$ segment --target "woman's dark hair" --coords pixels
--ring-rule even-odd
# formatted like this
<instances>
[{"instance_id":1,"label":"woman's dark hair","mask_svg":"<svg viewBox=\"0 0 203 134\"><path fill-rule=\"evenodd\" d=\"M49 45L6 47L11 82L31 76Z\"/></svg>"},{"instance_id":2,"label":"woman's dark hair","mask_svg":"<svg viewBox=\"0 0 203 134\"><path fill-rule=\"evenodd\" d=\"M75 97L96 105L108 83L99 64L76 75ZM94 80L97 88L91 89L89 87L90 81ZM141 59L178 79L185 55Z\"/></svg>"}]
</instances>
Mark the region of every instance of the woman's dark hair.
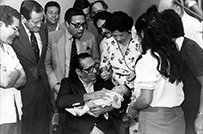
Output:
<instances>
[{"instance_id":1,"label":"woman's dark hair","mask_svg":"<svg viewBox=\"0 0 203 134\"><path fill-rule=\"evenodd\" d=\"M181 36L184 36L184 29L182 21L179 15L172 9L166 9L168 10L164 10L161 14L162 19L164 19L167 23L170 29L172 34L172 38L177 38Z\"/></svg>"},{"instance_id":2,"label":"woman's dark hair","mask_svg":"<svg viewBox=\"0 0 203 134\"><path fill-rule=\"evenodd\" d=\"M137 20L135 24L135 27L137 31L138 35L142 40L141 42L143 54L145 54L149 48L151 51L152 56L156 58L158 62L157 69L160 73L160 74L166 78L169 78L170 83L174 83L175 81L180 82L183 78L184 67L184 63L181 57L181 56L176 48L175 44L172 40L172 36L169 28L166 22L161 18L160 14L156 11L154 11L148 10L148 11L141 15Z\"/></svg>"},{"instance_id":3,"label":"woman's dark hair","mask_svg":"<svg viewBox=\"0 0 203 134\"><path fill-rule=\"evenodd\" d=\"M121 11L115 11L117 12L113 12L111 18L107 20L106 19L105 26L106 28L112 32L116 31L117 29L120 32L125 32L123 31L129 32L131 29L133 25L133 18L129 16L125 12Z\"/></svg>"}]
</instances>

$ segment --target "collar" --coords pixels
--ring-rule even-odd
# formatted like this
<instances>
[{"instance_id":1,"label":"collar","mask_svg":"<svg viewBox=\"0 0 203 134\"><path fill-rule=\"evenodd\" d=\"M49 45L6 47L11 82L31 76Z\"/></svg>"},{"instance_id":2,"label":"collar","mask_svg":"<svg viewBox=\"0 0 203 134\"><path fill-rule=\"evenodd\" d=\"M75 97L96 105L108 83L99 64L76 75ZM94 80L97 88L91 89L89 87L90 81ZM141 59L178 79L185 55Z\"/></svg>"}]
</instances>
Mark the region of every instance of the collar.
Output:
<instances>
[{"instance_id":1,"label":"collar","mask_svg":"<svg viewBox=\"0 0 203 134\"><path fill-rule=\"evenodd\" d=\"M29 33L30 29L29 31L28 29L22 21L22 24L28 36L29 34L30 36L30 31Z\"/></svg>"},{"instance_id":2,"label":"collar","mask_svg":"<svg viewBox=\"0 0 203 134\"><path fill-rule=\"evenodd\" d=\"M87 87L94 84L92 83L94 82L87 83L85 82L78 76L79 79L85 87Z\"/></svg>"},{"instance_id":3,"label":"collar","mask_svg":"<svg viewBox=\"0 0 203 134\"><path fill-rule=\"evenodd\" d=\"M177 38L176 38L175 42L177 46L176 46L179 51L181 50L183 43L184 37L182 36Z\"/></svg>"},{"instance_id":4,"label":"collar","mask_svg":"<svg viewBox=\"0 0 203 134\"><path fill-rule=\"evenodd\" d=\"M65 33L66 39L71 40L72 40L73 37L69 32L66 26L65 27Z\"/></svg>"}]
</instances>

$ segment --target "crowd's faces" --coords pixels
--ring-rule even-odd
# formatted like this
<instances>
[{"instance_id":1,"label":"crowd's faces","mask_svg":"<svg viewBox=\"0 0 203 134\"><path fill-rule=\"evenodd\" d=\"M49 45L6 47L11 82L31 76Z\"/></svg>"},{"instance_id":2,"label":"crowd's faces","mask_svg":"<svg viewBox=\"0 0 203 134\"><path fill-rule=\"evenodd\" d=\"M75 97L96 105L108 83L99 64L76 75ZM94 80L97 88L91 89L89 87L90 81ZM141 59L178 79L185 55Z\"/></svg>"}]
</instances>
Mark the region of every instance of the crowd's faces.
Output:
<instances>
[{"instance_id":1,"label":"crowd's faces","mask_svg":"<svg viewBox=\"0 0 203 134\"><path fill-rule=\"evenodd\" d=\"M125 44L128 40L130 35L130 33L126 31L122 32L121 32L117 30L113 32L112 31L112 35L117 42L121 44Z\"/></svg>"},{"instance_id":2,"label":"crowd's faces","mask_svg":"<svg viewBox=\"0 0 203 134\"><path fill-rule=\"evenodd\" d=\"M99 12L104 11L105 11L105 10L102 4L98 2L96 3L92 6L91 17L95 17L93 16Z\"/></svg>"},{"instance_id":3,"label":"crowd's faces","mask_svg":"<svg viewBox=\"0 0 203 134\"><path fill-rule=\"evenodd\" d=\"M38 32L40 30L43 20L43 12L37 13L34 11L33 10L30 16L30 18L28 21L27 19L23 17L23 19L22 20L29 31Z\"/></svg>"},{"instance_id":4,"label":"crowd's faces","mask_svg":"<svg viewBox=\"0 0 203 134\"><path fill-rule=\"evenodd\" d=\"M112 36L110 31L109 30L105 28L105 21L107 20L103 20L99 19L96 24L97 26L98 32L103 36L107 38L110 38Z\"/></svg>"},{"instance_id":5,"label":"crowd's faces","mask_svg":"<svg viewBox=\"0 0 203 134\"><path fill-rule=\"evenodd\" d=\"M4 22L0 21L0 33L4 33L2 34L0 34L0 40L5 43L8 44L12 44L15 37L18 36L19 36L19 26L20 20L14 17L13 18L13 23L8 25L7 27L6 24Z\"/></svg>"},{"instance_id":6,"label":"crowd's faces","mask_svg":"<svg viewBox=\"0 0 203 134\"><path fill-rule=\"evenodd\" d=\"M53 24L57 24L60 18L59 8L55 6L50 6L52 7L48 7L47 10L46 15L45 13L46 19L46 21L49 23Z\"/></svg>"},{"instance_id":7,"label":"crowd's faces","mask_svg":"<svg viewBox=\"0 0 203 134\"><path fill-rule=\"evenodd\" d=\"M69 33L75 37L78 38L80 38L83 34L87 24L86 23L85 16L81 15L76 15L78 16L72 16L72 20L70 22L66 22L66 24L68 28Z\"/></svg>"},{"instance_id":8,"label":"crowd's faces","mask_svg":"<svg viewBox=\"0 0 203 134\"><path fill-rule=\"evenodd\" d=\"M87 83L94 82L96 81L98 72L98 67L99 67L97 63L94 62L93 58L89 57L87 58L86 58L82 60L81 61L82 70L81 68L80 72L80 77L83 81Z\"/></svg>"}]
</instances>

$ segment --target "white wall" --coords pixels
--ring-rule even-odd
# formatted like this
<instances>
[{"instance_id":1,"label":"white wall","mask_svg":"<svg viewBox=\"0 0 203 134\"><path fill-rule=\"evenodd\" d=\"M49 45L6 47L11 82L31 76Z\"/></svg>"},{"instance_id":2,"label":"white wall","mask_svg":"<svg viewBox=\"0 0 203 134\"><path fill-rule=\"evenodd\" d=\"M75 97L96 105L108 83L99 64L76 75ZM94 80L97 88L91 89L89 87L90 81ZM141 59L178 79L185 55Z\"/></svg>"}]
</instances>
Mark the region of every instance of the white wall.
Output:
<instances>
[{"instance_id":1,"label":"white wall","mask_svg":"<svg viewBox=\"0 0 203 134\"><path fill-rule=\"evenodd\" d=\"M153 4L156 4L160 1L158 0L103 0L109 5L109 9L112 13L112 11L117 11L119 10L123 11L127 13L134 18L135 21L147 8ZM61 6L61 17L60 22L63 22L64 14L66 10L72 6L75 0L56 0ZM9 5L19 10L20 6L20 5L23 0L0 0L0 5L5 5L3 4ZM35 0L38 1L44 8L44 6L49 0ZM91 0L89 1L93 1L95 0Z\"/></svg>"}]
</instances>

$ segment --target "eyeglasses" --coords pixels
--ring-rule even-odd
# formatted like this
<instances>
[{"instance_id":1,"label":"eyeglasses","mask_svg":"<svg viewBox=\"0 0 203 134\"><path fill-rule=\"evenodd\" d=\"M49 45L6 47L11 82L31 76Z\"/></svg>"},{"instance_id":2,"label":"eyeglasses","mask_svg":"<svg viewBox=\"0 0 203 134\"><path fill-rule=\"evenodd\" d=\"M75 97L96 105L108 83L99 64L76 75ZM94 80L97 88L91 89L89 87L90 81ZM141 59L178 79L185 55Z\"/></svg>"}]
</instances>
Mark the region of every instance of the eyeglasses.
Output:
<instances>
[{"instance_id":1,"label":"eyeglasses","mask_svg":"<svg viewBox=\"0 0 203 134\"><path fill-rule=\"evenodd\" d=\"M83 29L87 24L86 22L82 23L77 23L75 24L71 22L69 23L72 24L74 27L79 29L82 25Z\"/></svg>"},{"instance_id":2,"label":"eyeglasses","mask_svg":"<svg viewBox=\"0 0 203 134\"><path fill-rule=\"evenodd\" d=\"M93 73L94 69L98 70L99 68L99 64L97 63L93 64L95 65L88 67L90 68L84 69L81 70L88 72L86 73Z\"/></svg>"},{"instance_id":3,"label":"eyeglasses","mask_svg":"<svg viewBox=\"0 0 203 134\"><path fill-rule=\"evenodd\" d=\"M19 28L11 24L10 25L14 31L15 32L19 32Z\"/></svg>"}]
</instances>

